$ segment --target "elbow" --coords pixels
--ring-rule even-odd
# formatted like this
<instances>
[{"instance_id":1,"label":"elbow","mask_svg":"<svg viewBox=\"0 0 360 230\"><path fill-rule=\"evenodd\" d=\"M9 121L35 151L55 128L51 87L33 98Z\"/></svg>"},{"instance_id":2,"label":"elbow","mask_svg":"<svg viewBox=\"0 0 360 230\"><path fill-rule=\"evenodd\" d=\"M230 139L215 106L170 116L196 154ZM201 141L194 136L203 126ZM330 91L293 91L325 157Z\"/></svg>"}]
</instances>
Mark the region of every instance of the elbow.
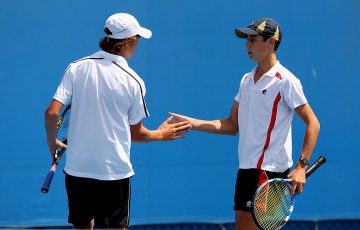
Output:
<instances>
[{"instance_id":1,"label":"elbow","mask_svg":"<svg viewBox=\"0 0 360 230\"><path fill-rule=\"evenodd\" d=\"M239 133L238 132L237 130L233 130L230 134L230 135L235 136Z\"/></svg>"},{"instance_id":2,"label":"elbow","mask_svg":"<svg viewBox=\"0 0 360 230\"><path fill-rule=\"evenodd\" d=\"M222 123L220 129L224 130L221 132L228 135L230 135L234 136L238 134L238 130L239 128L236 120L234 123L229 117L228 119L223 122Z\"/></svg>"},{"instance_id":3,"label":"elbow","mask_svg":"<svg viewBox=\"0 0 360 230\"><path fill-rule=\"evenodd\" d=\"M56 118L56 120L59 115L59 113L55 111L50 108L48 108L47 110L46 108L45 115L45 119L50 119L55 118Z\"/></svg>"},{"instance_id":4,"label":"elbow","mask_svg":"<svg viewBox=\"0 0 360 230\"><path fill-rule=\"evenodd\" d=\"M230 130L229 130L228 134L234 136L236 136L238 133L238 127L234 127Z\"/></svg>"},{"instance_id":5,"label":"elbow","mask_svg":"<svg viewBox=\"0 0 360 230\"><path fill-rule=\"evenodd\" d=\"M140 142L141 140L140 136L138 135L139 134L133 131L131 131L131 142Z\"/></svg>"},{"instance_id":6,"label":"elbow","mask_svg":"<svg viewBox=\"0 0 360 230\"><path fill-rule=\"evenodd\" d=\"M317 119L316 127L318 134L320 131L320 123Z\"/></svg>"},{"instance_id":7,"label":"elbow","mask_svg":"<svg viewBox=\"0 0 360 230\"><path fill-rule=\"evenodd\" d=\"M139 139L135 137L131 136L131 142L140 142L140 139Z\"/></svg>"},{"instance_id":8,"label":"elbow","mask_svg":"<svg viewBox=\"0 0 360 230\"><path fill-rule=\"evenodd\" d=\"M319 123L318 119L315 119L311 121L308 125L310 129L314 134L315 132L317 136L318 135L320 131L320 121Z\"/></svg>"},{"instance_id":9,"label":"elbow","mask_svg":"<svg viewBox=\"0 0 360 230\"><path fill-rule=\"evenodd\" d=\"M315 117L315 119L313 121L313 125L314 129L318 132L320 131L320 124L319 120Z\"/></svg>"}]
</instances>

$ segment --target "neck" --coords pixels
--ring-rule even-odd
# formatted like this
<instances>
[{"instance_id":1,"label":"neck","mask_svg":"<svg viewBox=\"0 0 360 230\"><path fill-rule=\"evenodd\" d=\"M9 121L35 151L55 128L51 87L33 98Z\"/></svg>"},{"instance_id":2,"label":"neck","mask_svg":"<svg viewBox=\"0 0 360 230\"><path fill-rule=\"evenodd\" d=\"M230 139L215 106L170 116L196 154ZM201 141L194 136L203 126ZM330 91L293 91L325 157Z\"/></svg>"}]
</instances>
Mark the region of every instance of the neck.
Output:
<instances>
[{"instance_id":1,"label":"neck","mask_svg":"<svg viewBox=\"0 0 360 230\"><path fill-rule=\"evenodd\" d=\"M259 72L263 74L267 72L277 63L277 59L275 54L271 54L269 57L265 58L262 60L258 62L257 72Z\"/></svg>"},{"instance_id":2,"label":"neck","mask_svg":"<svg viewBox=\"0 0 360 230\"><path fill-rule=\"evenodd\" d=\"M123 53L121 51L109 50L108 52L111 54L121 56L123 56Z\"/></svg>"},{"instance_id":3,"label":"neck","mask_svg":"<svg viewBox=\"0 0 360 230\"><path fill-rule=\"evenodd\" d=\"M254 83L255 83L267 72L277 63L276 55L275 54L271 54L265 58L264 59L259 61L258 64L255 75L254 76Z\"/></svg>"}]
</instances>

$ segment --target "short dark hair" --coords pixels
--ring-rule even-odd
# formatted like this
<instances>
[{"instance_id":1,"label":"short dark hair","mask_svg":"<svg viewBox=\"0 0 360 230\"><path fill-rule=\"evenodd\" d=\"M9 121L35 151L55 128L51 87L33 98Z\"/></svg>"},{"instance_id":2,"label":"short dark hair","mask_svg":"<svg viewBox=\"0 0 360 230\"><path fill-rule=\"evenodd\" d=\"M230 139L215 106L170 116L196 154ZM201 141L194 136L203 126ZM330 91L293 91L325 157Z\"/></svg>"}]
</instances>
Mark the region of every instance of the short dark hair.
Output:
<instances>
[{"instance_id":1,"label":"short dark hair","mask_svg":"<svg viewBox=\"0 0 360 230\"><path fill-rule=\"evenodd\" d=\"M125 44L124 43L125 39L115 39L107 37L104 37L100 39L99 43L99 47L104 51L110 53L112 51L120 51L122 47L124 47Z\"/></svg>"},{"instance_id":2,"label":"short dark hair","mask_svg":"<svg viewBox=\"0 0 360 230\"><path fill-rule=\"evenodd\" d=\"M274 48L276 52L280 44L280 41L278 40L277 39L274 47ZM259 35L263 37L263 41L265 41L271 37L261 35Z\"/></svg>"},{"instance_id":3,"label":"short dark hair","mask_svg":"<svg viewBox=\"0 0 360 230\"><path fill-rule=\"evenodd\" d=\"M113 51L117 52L121 51L121 48L124 47L125 44L124 43L125 39L117 39L109 38L107 35L112 35L112 33L109 28L106 27L104 30L105 34L106 32L106 36L99 40L99 47L104 51L110 53Z\"/></svg>"}]
</instances>

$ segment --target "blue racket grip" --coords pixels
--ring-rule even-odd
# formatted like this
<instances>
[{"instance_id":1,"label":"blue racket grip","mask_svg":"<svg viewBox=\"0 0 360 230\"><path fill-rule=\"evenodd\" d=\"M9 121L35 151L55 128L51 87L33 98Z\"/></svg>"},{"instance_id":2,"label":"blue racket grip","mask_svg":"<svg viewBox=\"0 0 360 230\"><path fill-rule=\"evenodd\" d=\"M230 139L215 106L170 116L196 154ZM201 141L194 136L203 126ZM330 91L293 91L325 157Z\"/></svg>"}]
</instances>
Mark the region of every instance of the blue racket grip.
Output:
<instances>
[{"instance_id":1,"label":"blue racket grip","mask_svg":"<svg viewBox=\"0 0 360 230\"><path fill-rule=\"evenodd\" d=\"M41 192L46 193L49 191L49 188L55 173L57 165L56 167L56 165L52 165L50 170L49 173L48 173L43 185L41 189Z\"/></svg>"}]
</instances>

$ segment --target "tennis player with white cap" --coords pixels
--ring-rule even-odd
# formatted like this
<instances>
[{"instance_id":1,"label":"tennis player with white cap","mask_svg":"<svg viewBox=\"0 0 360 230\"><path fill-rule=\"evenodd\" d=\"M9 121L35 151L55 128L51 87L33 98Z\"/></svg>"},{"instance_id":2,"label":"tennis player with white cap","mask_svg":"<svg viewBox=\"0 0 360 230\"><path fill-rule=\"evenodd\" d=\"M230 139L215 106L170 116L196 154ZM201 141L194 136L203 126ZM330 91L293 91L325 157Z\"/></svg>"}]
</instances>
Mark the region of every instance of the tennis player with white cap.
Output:
<instances>
[{"instance_id":1,"label":"tennis player with white cap","mask_svg":"<svg viewBox=\"0 0 360 230\"><path fill-rule=\"evenodd\" d=\"M150 30L140 26L140 25L136 19L132 15L125 13L118 13L113 15L108 18L105 25L105 29L111 33L105 32L107 33L107 37L115 39L123 39L138 35L142 37L147 39L151 38L152 34Z\"/></svg>"},{"instance_id":2,"label":"tennis player with white cap","mask_svg":"<svg viewBox=\"0 0 360 230\"><path fill-rule=\"evenodd\" d=\"M55 139L56 133L56 120L64 104L72 103L72 112L70 120L65 169L65 181L68 199L69 216L68 221L76 228L121 228L126 229L129 223L130 201L130 179L134 174L130 158L130 149L132 141L146 142L164 140L173 140L184 137L183 134L191 128L189 122L178 122L172 121L172 117L167 118L156 130L149 130L141 124L143 118L149 116L145 100L146 87L143 81L128 65L126 59L131 58L135 51L140 37L150 38L152 34L150 30L140 26L138 22L132 15L124 13L118 13L109 17L105 24L105 37L101 39L99 45L102 50L74 62L67 67L51 103L45 113L45 120L48 144L50 152L54 154L56 148L63 145Z\"/></svg>"}]
</instances>

